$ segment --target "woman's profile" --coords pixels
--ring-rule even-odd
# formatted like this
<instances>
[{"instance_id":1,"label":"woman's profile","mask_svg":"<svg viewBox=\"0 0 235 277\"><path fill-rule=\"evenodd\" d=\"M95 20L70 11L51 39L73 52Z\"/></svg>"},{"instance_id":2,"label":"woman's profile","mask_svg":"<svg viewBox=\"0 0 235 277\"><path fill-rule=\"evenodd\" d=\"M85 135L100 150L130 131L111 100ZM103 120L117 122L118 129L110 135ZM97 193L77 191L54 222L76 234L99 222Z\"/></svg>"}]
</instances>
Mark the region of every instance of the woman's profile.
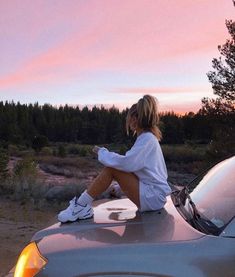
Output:
<instances>
[{"instance_id":1,"label":"woman's profile","mask_svg":"<svg viewBox=\"0 0 235 277\"><path fill-rule=\"evenodd\" d=\"M79 219L85 219L93 216L92 201L109 187L113 180L117 181L126 196L135 203L140 211L151 211L163 208L166 202L166 196L170 194L171 190L167 182L167 170L161 148L159 142L161 139L161 133L158 126L159 122L159 118L157 102L154 96L146 95L129 109L126 120L126 128L128 134L130 130L137 135L136 141L132 147L125 155L121 155L102 147L95 146L93 150L98 156L98 160L104 165L103 169L86 191L83 192L80 197L74 197L70 202L69 207L58 214L58 220L61 222L75 221Z\"/></svg>"}]
</instances>

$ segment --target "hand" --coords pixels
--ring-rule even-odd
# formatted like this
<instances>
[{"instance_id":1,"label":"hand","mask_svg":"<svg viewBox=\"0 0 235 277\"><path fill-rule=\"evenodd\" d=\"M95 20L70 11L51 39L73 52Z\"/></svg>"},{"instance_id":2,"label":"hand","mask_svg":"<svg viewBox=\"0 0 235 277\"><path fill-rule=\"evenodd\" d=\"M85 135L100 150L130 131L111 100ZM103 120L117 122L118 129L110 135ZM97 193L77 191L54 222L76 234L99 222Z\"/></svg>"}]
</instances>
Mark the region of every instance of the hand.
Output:
<instances>
[{"instance_id":1,"label":"hand","mask_svg":"<svg viewBox=\"0 0 235 277\"><path fill-rule=\"evenodd\" d=\"M98 152L100 149L100 147L96 146L94 146L92 150L95 154L98 154Z\"/></svg>"}]
</instances>

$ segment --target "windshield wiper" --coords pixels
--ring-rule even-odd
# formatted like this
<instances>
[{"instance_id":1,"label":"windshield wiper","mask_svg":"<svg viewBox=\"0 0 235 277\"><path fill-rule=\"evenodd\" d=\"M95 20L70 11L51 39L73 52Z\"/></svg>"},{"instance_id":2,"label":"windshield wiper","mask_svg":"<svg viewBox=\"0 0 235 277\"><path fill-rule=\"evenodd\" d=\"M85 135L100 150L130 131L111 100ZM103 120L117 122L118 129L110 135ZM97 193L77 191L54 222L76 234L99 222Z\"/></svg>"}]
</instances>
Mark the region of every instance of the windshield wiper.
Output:
<instances>
[{"instance_id":1,"label":"windshield wiper","mask_svg":"<svg viewBox=\"0 0 235 277\"><path fill-rule=\"evenodd\" d=\"M186 200L188 200L188 204L189 202L191 209L192 207L192 211L193 219L197 220L198 219L201 217L199 211L197 209L195 204L191 198L190 194L189 193L188 187L187 186L185 187L180 191L179 196L180 199L182 204L185 206Z\"/></svg>"},{"instance_id":2,"label":"windshield wiper","mask_svg":"<svg viewBox=\"0 0 235 277\"><path fill-rule=\"evenodd\" d=\"M192 217L190 221L193 226L200 231L204 232L202 233L217 235L220 233L220 228L219 228L212 222L199 212L197 208L190 195L188 187L187 186L180 190L178 194L178 199L183 206L185 206L186 202L187 199L189 204L190 205Z\"/></svg>"}]
</instances>

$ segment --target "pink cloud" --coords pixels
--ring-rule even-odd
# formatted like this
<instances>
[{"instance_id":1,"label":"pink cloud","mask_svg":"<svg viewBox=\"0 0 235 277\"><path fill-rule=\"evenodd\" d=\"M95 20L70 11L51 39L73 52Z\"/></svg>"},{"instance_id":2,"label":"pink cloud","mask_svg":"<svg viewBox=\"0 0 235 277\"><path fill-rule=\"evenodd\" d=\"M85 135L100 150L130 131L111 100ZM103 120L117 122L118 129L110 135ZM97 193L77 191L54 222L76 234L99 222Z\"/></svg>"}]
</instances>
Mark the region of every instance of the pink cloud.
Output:
<instances>
[{"instance_id":1,"label":"pink cloud","mask_svg":"<svg viewBox=\"0 0 235 277\"><path fill-rule=\"evenodd\" d=\"M112 92L117 93L137 94L161 94L172 93L170 94L177 93L185 93L203 91L208 91L208 88L206 87L194 87L196 88L190 87L163 87L149 88L141 87L137 87L135 88L118 88L112 89Z\"/></svg>"},{"instance_id":2,"label":"pink cloud","mask_svg":"<svg viewBox=\"0 0 235 277\"><path fill-rule=\"evenodd\" d=\"M13 36L17 30L21 31L25 28L32 43L37 42L40 36L46 32L50 35L58 35L59 28L68 30L73 29L71 33L40 53L25 59L15 72L3 75L0 79L0 87L3 88L40 82L51 83L62 82L74 76L78 77L83 74L102 71L119 70L134 72L147 72L151 70L160 70L171 66L170 62L177 58L187 55L195 56L197 64L199 56L216 48L218 44L225 41L226 34L223 17L221 13L221 1L198 1L186 0L169 2L169 1L142 0L122 1L102 1L79 2L71 2L71 4L59 4L55 7L49 4L38 1L31 1L27 0L22 7L20 1L16 1L18 8L16 9L12 3L5 3L5 10L12 11L11 20L15 14L14 24L10 25L6 12L4 27L10 26L10 32ZM22 15L29 14L29 19L22 20ZM224 3L224 9L229 10L229 5ZM49 12L53 10L53 17Z\"/></svg>"}]
</instances>

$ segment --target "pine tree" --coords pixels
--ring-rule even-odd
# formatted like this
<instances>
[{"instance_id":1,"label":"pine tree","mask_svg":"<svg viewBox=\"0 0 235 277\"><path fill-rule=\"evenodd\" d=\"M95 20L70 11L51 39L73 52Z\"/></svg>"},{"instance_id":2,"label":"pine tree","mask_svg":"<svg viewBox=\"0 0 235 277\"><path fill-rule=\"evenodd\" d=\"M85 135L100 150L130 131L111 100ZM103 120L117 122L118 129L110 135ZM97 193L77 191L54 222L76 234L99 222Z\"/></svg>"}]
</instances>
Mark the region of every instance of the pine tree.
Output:
<instances>
[{"instance_id":1,"label":"pine tree","mask_svg":"<svg viewBox=\"0 0 235 277\"><path fill-rule=\"evenodd\" d=\"M230 39L227 39L226 43L217 47L221 55L219 58L214 58L212 61L212 66L214 70L207 73L208 78L212 85L213 91L218 98L216 99L203 98L202 102L203 106L202 109L204 113L209 113L214 112L222 114L235 113L235 21L230 20L226 20L226 26L231 37Z\"/></svg>"},{"instance_id":2,"label":"pine tree","mask_svg":"<svg viewBox=\"0 0 235 277\"><path fill-rule=\"evenodd\" d=\"M207 76L212 85L213 91L217 98L213 99L205 98L202 99L202 108L199 113L207 116L213 120L213 135L209 151L207 152L212 159L221 159L235 154L235 21L230 20L226 20L226 26L231 37L223 45L219 45L218 48L221 56L212 60L213 71L208 72Z\"/></svg>"}]
</instances>

